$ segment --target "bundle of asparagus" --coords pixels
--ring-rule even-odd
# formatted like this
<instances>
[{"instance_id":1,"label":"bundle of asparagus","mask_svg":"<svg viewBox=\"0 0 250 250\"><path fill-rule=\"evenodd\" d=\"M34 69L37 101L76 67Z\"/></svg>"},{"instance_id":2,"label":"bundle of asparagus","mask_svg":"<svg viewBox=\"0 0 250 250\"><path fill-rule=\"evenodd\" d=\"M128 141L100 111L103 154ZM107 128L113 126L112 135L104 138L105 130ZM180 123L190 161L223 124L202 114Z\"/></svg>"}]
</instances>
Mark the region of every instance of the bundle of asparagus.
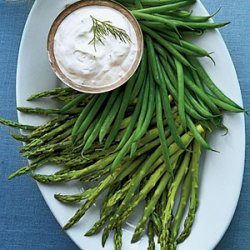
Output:
<instances>
[{"instance_id":1,"label":"bundle of asparagus","mask_svg":"<svg viewBox=\"0 0 250 250\"><path fill-rule=\"evenodd\" d=\"M86 189L83 193L71 195L56 194L55 198L61 202L69 204L87 200L65 226L64 229L68 229L77 222L94 203L99 196L106 190L109 190L102 203L100 218L86 234L88 236L98 233L106 225L103 235L103 246L110 231L115 230L114 239L116 250L121 248L122 225L140 202L146 199L145 209L133 236L132 242L136 242L140 237L145 227L147 227L150 241L150 250L154 245L153 235L158 235L162 247L169 245L175 246L181 222L188 199L192 197L193 201L190 205L190 213L187 219L187 225L177 241L182 242L190 233L198 200L198 178L200 150L200 144L195 140L191 132L186 132L180 123L177 109L174 105L171 111L174 115L178 133L187 150L181 149L174 141L169 129L165 128L164 133L171 161L172 171L167 168L163 156L158 132L156 117L154 116L149 125L147 132L138 143L137 149L132 157L126 156L116 167L114 171L110 174L110 167L120 152L115 149L124 137L132 118L133 112L127 112L121 123L118 134L112 146L107 149L103 148L105 144L95 142L83 155L81 146L83 140L76 145L72 142L71 135L76 120L79 115L79 107L72 107L69 112L61 114L61 110L46 110L38 108L17 108L24 112L48 115L56 113L55 118L43 125L35 127L14 123L1 119L0 121L10 126L31 130L30 135L10 134L16 139L27 143L20 149L25 157L32 160L31 164L20 169L10 175L10 179L31 172L48 163L55 163L63 166L61 170L52 175L31 174L34 179L43 183L51 183L66 182L77 179L84 183L99 181L99 184L92 188ZM177 191L182 186L182 198L179 203L178 214L172 224L174 233L170 234L171 214ZM196 128L200 134L204 136L204 129L198 124ZM137 104L132 104L129 109L134 110ZM51 94L52 90L43 93ZM61 94L56 97L61 99ZM166 220L166 224L161 222Z\"/></svg>"},{"instance_id":2,"label":"bundle of asparagus","mask_svg":"<svg viewBox=\"0 0 250 250\"><path fill-rule=\"evenodd\" d=\"M129 0L120 2L129 8L139 21L144 33L145 45L142 61L138 69L131 79L122 87L111 92L98 95L82 94L68 88L58 88L33 95L27 100L31 101L40 98L52 98L64 102L63 108L49 109L18 107L21 112L51 116L51 120L45 124L35 127L0 119L0 123L31 131L28 135L12 133L13 138L27 143L21 149L22 155L33 162L29 165L15 171L9 178L31 173L34 179L42 183L63 183L75 180L85 183L91 182L96 185L78 194L68 195L56 194L55 198L59 201L68 204L86 201L64 227L65 230L77 223L105 190L108 190L100 210L100 218L86 234L88 236L98 233L103 229L102 244L104 245L111 231L114 230L114 245L117 250L122 248L122 225L141 202L145 201L143 213L133 235L132 242L138 241L146 229L149 241L149 249L155 249L155 235L162 250L174 249L190 235L198 205L199 177L199 161L202 148L212 150L204 138L215 128L224 128L222 121L223 111L240 112L245 111L223 94L216 86L195 57L210 57L210 53L183 39L187 36L201 36L206 29L221 27L226 24L207 22L212 16L204 17L192 16L190 12L182 9L196 1L164 0L147 0L135 1ZM62 166L61 170L51 175L32 173L47 163L54 163ZM180 198L176 199L178 190L180 190ZM179 225L185 219L184 228ZM187 208L188 214L184 216Z\"/></svg>"}]
</instances>

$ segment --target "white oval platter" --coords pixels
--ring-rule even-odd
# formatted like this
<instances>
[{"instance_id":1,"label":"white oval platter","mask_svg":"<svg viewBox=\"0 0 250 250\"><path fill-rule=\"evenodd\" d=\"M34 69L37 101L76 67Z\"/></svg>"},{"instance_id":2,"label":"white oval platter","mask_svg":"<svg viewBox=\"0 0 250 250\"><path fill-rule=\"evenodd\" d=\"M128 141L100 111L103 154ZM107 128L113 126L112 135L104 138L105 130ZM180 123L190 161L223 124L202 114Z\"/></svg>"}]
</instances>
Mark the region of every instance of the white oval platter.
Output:
<instances>
[{"instance_id":1,"label":"white oval platter","mask_svg":"<svg viewBox=\"0 0 250 250\"><path fill-rule=\"evenodd\" d=\"M245 145L245 137L244 116L240 114L233 115L225 114L224 122L230 132L224 137L221 131L213 133L209 139L210 145L221 153L207 152L203 156L201 179L200 202L195 223L190 237L178 247L178 250L212 250L222 237L229 225L236 208L241 188L244 169ZM40 101L36 102L27 102L26 98L36 92L56 87L60 84L56 77L51 69L47 54L47 34L54 19L70 0L36 0L26 23L21 43L18 62L17 77L17 106L26 106L35 107L39 105L44 106L52 106L57 104ZM239 104L242 105L241 93L234 66L222 37L218 31L207 32L201 39L194 41L210 52L214 52L213 57L216 62L216 66L209 60L203 58L202 63L214 81L225 93ZM50 209L60 224L64 225L76 210L76 207L62 205L53 197L54 193L78 193L80 188L78 183L70 183L66 185L57 185L49 186L38 184L41 192ZM81 249L87 250L92 249L99 250L103 249L101 245L101 234L88 238L83 235L98 218L98 205L90 210L80 222L67 232L69 236ZM135 223L132 217L129 224L124 228L123 239L123 250L147 250L147 238L143 237L137 244L129 244ZM40 117L18 113L19 122L36 125L46 121ZM205 15L208 13L199 1L193 8L195 14ZM56 169L56 166L47 166L39 172L48 173ZM104 249L109 250L113 249L113 241L110 237Z\"/></svg>"}]
</instances>

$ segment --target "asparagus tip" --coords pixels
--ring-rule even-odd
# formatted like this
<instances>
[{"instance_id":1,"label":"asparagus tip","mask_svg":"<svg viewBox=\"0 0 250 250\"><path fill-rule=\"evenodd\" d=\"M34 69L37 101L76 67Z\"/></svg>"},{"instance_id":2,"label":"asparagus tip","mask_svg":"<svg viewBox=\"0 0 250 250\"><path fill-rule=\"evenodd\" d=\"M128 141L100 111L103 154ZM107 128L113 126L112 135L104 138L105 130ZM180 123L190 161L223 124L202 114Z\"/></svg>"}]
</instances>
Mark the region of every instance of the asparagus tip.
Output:
<instances>
[{"instance_id":1,"label":"asparagus tip","mask_svg":"<svg viewBox=\"0 0 250 250\"><path fill-rule=\"evenodd\" d=\"M91 233L91 228L87 233L86 232L84 236L89 237L93 235L92 231Z\"/></svg>"},{"instance_id":2,"label":"asparagus tip","mask_svg":"<svg viewBox=\"0 0 250 250\"><path fill-rule=\"evenodd\" d=\"M131 243L135 243L139 240L137 236L134 235L131 240Z\"/></svg>"},{"instance_id":3,"label":"asparagus tip","mask_svg":"<svg viewBox=\"0 0 250 250\"><path fill-rule=\"evenodd\" d=\"M13 173L8 176L8 180L12 180L13 179L17 176L15 171L14 173Z\"/></svg>"},{"instance_id":4,"label":"asparagus tip","mask_svg":"<svg viewBox=\"0 0 250 250\"><path fill-rule=\"evenodd\" d=\"M62 229L63 231L64 229L64 231L69 229L72 225L69 223L68 223L64 225Z\"/></svg>"},{"instance_id":5,"label":"asparagus tip","mask_svg":"<svg viewBox=\"0 0 250 250\"><path fill-rule=\"evenodd\" d=\"M106 242L108 237L108 235L109 234L105 233L105 230L104 233L102 237L102 247L105 247Z\"/></svg>"}]
</instances>

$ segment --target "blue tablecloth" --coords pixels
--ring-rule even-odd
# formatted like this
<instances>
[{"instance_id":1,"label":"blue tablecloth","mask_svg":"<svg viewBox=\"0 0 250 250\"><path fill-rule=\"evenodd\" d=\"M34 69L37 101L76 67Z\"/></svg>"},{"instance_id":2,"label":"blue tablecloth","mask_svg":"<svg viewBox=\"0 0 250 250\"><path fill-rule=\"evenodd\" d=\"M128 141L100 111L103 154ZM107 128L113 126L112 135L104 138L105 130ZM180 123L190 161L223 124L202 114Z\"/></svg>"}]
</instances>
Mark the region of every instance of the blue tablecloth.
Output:
<instances>
[{"instance_id":1,"label":"blue tablecloth","mask_svg":"<svg viewBox=\"0 0 250 250\"><path fill-rule=\"evenodd\" d=\"M0 132L0 243L0 249L7 250L27 250L31 249L36 250L58 249L63 250L74 250L78 249L58 225L45 203L34 181L27 177L18 178L11 182L7 181L7 177L13 170L26 164L26 160L20 158L18 152L20 144L14 142L8 135L6 129L1 127ZM9 119L16 119L15 86L16 66L19 44L26 19L33 2L32 0L0 0L0 117L5 117ZM250 108L250 36L250 27L249 22L250 4L250 0L212 0L203 0L204 4L211 13L215 12L220 6L222 9L215 19L218 21L229 20L233 23L221 31L231 53L238 75L242 91L245 107ZM245 170L244 180L240 200L234 218L226 234L215 250L246 250L250 249L250 139L250 118L246 117L247 140Z\"/></svg>"}]
</instances>

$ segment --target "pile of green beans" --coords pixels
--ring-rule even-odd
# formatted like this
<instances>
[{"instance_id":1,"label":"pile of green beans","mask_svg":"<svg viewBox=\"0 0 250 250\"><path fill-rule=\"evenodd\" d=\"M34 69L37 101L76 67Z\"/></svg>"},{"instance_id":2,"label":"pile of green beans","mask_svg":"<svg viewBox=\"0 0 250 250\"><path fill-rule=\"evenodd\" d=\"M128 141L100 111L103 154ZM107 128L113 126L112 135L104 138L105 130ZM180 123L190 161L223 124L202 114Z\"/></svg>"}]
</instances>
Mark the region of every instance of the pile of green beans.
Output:
<instances>
[{"instance_id":1,"label":"pile of green beans","mask_svg":"<svg viewBox=\"0 0 250 250\"><path fill-rule=\"evenodd\" d=\"M141 63L136 72L126 84L114 91L98 95L84 94L68 88L59 88L48 90L33 95L27 100L31 101L41 98L51 98L63 103L61 108L52 109L17 107L19 112L42 115L51 117L50 121L40 126L32 126L1 119L0 124L31 131L27 134L11 133L12 138L26 143L20 151L24 157L30 159L32 163L17 170L9 176L9 180L28 173L36 180L44 184L61 183L79 180L85 188L87 183L92 183L92 187L85 189L82 193L70 195L55 194L55 198L62 203L71 204L80 203L77 211L63 228L67 230L79 221L103 193L107 190L100 209L100 219L86 232L85 237L102 232L102 245L104 246L111 232L114 231L114 245L116 250L122 249L122 226L138 205L143 203L144 210L135 229L131 242L137 242L145 231L148 237L148 249L152 250L156 248L155 236L162 250L173 250L189 236L194 222L199 200L199 162L202 149L213 150L206 140L206 135L218 128L226 129L223 124L223 112L245 112L242 108L224 94L215 84L206 72L197 58L207 57L214 61L209 52L187 41L185 37L201 36L206 30L223 27L228 23L216 23L208 22L212 16L193 16L191 11L183 9L194 4L196 0L118 0L121 4L125 5L139 21L144 35L144 51ZM50 162L61 166L61 170L49 175L39 174L39 169Z\"/></svg>"}]
</instances>

